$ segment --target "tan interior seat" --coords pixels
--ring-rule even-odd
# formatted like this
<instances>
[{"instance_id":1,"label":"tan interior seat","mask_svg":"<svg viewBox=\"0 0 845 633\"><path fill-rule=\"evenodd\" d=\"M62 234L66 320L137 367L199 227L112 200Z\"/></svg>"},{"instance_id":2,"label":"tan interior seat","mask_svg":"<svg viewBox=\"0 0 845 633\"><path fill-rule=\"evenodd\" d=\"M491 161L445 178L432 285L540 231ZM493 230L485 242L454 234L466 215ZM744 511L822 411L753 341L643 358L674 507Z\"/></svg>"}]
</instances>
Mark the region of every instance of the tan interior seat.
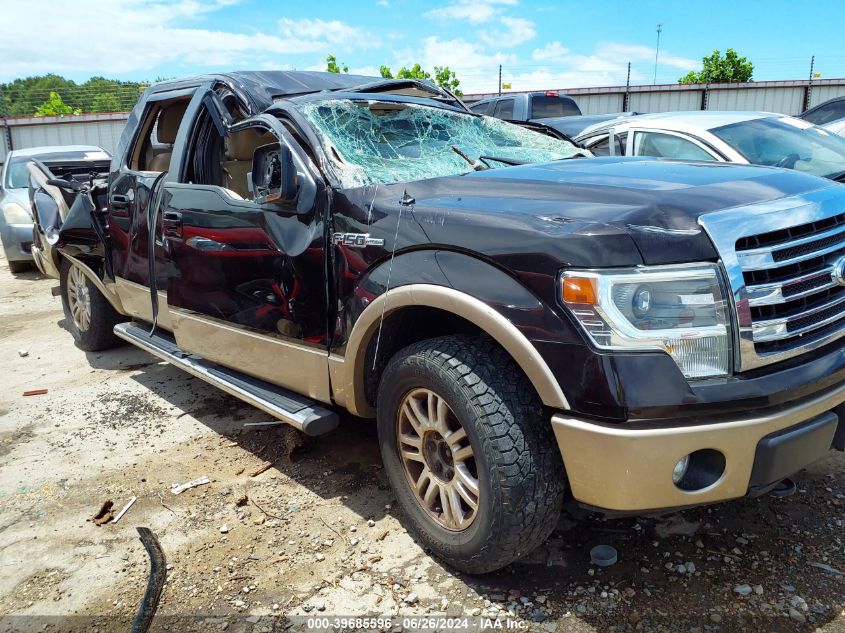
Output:
<instances>
[{"instance_id":1,"label":"tan interior seat","mask_svg":"<svg viewBox=\"0 0 845 633\"><path fill-rule=\"evenodd\" d=\"M181 121L184 116L188 104L187 100L173 103L162 110L158 116L156 134L158 142L169 146L166 150L156 154L150 162L148 169L152 171L160 172L169 170L173 147Z\"/></svg>"},{"instance_id":2,"label":"tan interior seat","mask_svg":"<svg viewBox=\"0 0 845 633\"><path fill-rule=\"evenodd\" d=\"M230 134L226 139L226 149L225 153L226 159L222 164L223 173L225 181L224 186L245 198L253 198L248 186L248 175L252 168L253 155L256 148L274 142L275 138L268 130L261 133L252 129L248 129Z\"/></svg>"}]
</instances>

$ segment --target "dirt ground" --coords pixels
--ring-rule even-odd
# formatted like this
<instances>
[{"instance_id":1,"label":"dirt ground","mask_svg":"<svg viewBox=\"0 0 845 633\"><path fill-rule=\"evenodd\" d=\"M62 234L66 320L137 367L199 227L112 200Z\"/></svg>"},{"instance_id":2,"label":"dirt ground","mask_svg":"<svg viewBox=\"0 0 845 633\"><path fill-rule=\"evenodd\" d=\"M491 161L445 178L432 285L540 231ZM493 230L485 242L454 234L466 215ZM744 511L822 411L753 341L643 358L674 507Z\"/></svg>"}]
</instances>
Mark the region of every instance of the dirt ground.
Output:
<instances>
[{"instance_id":1,"label":"dirt ground","mask_svg":"<svg viewBox=\"0 0 845 633\"><path fill-rule=\"evenodd\" d=\"M845 631L845 547L842 528L845 517L845 456L835 453L797 476L798 492L792 497L748 499L666 517L607 520L570 507L546 544L525 559L483 578L464 575L429 557L403 528L380 463L373 424L346 416L337 432L306 443L277 427L246 427L245 423L268 422L269 417L129 345L98 354L79 351L64 328L60 300L49 293L55 282L33 272L15 276L0 262L0 630L128 631L147 584L148 558L134 528L147 525L158 537L167 557L167 581L152 631L262 631L366 628L366 623L342 620L349 616L382 616L381 630L451 630L446 623L404 620L411 616L469 616L469 628L544 631ZM90 519L108 499L118 511L134 496L138 499L118 523L96 526ZM588 552L595 544L610 544L619 551L619 562L608 569L591 566ZM207 475L211 483L174 495L170 486ZM31 389L48 389L46 395L22 396ZM268 461L274 465L256 476L251 475Z\"/></svg>"}]
</instances>

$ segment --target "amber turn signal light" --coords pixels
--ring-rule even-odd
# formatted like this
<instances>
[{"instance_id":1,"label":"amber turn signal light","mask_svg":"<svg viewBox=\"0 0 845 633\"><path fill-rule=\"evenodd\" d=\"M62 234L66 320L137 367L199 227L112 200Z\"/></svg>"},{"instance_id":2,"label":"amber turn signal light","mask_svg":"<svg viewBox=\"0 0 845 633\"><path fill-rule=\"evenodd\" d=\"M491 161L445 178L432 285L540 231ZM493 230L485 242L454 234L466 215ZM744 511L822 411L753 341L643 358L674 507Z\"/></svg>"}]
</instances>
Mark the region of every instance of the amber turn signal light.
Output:
<instances>
[{"instance_id":1,"label":"amber turn signal light","mask_svg":"<svg viewBox=\"0 0 845 633\"><path fill-rule=\"evenodd\" d=\"M563 297L563 301L568 304L582 304L597 305L596 280L592 278L576 277L564 277L562 291Z\"/></svg>"}]
</instances>

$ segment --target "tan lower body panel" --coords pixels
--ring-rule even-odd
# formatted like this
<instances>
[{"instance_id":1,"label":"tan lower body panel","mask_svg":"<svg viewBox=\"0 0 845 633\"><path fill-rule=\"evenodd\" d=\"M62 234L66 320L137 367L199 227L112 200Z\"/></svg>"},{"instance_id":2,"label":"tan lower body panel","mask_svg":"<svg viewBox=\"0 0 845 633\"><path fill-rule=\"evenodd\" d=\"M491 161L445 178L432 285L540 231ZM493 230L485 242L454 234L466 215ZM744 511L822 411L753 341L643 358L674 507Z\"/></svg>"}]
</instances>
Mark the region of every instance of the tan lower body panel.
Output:
<instances>
[{"instance_id":1,"label":"tan lower body panel","mask_svg":"<svg viewBox=\"0 0 845 633\"><path fill-rule=\"evenodd\" d=\"M171 307L170 314L177 344L182 350L257 378L288 389L325 403L331 402L327 351L293 343L239 328L213 318Z\"/></svg>"},{"instance_id":2,"label":"tan lower body panel","mask_svg":"<svg viewBox=\"0 0 845 633\"><path fill-rule=\"evenodd\" d=\"M117 276L115 283L115 288L126 315L148 322L152 322L152 312L150 292L150 288ZM172 318L168 306L166 292L159 292L157 325L168 331L173 331Z\"/></svg>"},{"instance_id":3,"label":"tan lower body panel","mask_svg":"<svg viewBox=\"0 0 845 633\"><path fill-rule=\"evenodd\" d=\"M758 442L767 435L811 419L828 411L845 401L845 384L806 403L770 414L762 413L730 421L694 426L643 430L627 429L620 426L600 425L558 414L552 417L552 424L563 459L573 495L578 501L604 509L623 511L650 510L722 501L743 496L747 493ZM725 456L726 466L721 478L706 488L692 492L681 490L671 481L675 464L686 455L700 449L716 449Z\"/></svg>"}]
</instances>

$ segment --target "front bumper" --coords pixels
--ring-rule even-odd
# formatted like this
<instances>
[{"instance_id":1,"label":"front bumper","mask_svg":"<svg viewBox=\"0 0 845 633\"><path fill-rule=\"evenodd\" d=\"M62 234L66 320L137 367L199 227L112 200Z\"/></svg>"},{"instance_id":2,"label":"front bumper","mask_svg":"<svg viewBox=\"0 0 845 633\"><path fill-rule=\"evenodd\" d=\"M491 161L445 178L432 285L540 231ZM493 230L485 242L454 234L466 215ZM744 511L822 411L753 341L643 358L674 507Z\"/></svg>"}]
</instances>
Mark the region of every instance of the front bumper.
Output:
<instances>
[{"instance_id":1,"label":"front bumper","mask_svg":"<svg viewBox=\"0 0 845 633\"><path fill-rule=\"evenodd\" d=\"M2 241L6 257L8 261L32 261L31 247L33 239L33 224L7 224L2 226Z\"/></svg>"},{"instance_id":2,"label":"front bumper","mask_svg":"<svg viewBox=\"0 0 845 633\"><path fill-rule=\"evenodd\" d=\"M571 490L576 500L599 509L622 512L653 511L722 501L744 496L796 471L819 458L834 442L835 432L840 443L845 423L845 407L840 407L838 415L833 411L845 401L845 383L841 383L798 404L749 411L730 419L671 427L638 429L616 424L601 424L561 414L552 416L553 428L564 462ZM695 490L684 490L673 484L672 475L676 463L686 455L707 449L717 451L724 456L724 470L714 483ZM773 476L775 481L763 481Z\"/></svg>"}]
</instances>

